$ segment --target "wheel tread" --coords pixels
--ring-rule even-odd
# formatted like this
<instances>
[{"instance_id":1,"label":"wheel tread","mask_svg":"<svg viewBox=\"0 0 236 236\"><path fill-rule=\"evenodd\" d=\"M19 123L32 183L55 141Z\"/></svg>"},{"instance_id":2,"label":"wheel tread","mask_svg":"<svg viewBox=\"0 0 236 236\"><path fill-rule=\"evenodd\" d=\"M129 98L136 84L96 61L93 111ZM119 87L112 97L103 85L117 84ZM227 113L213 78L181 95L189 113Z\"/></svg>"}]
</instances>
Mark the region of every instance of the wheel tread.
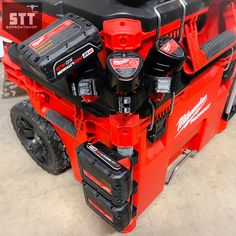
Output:
<instances>
[{"instance_id":1,"label":"wheel tread","mask_svg":"<svg viewBox=\"0 0 236 236\"><path fill-rule=\"evenodd\" d=\"M21 102L12 107L10 114L13 125L16 132L19 138L15 125L14 127L14 119L16 112L20 112L23 113L32 120L45 136L53 151L53 156L55 163L54 169L52 170L47 169L42 166L41 167L48 172L56 175L61 173L70 167L70 162L69 157L66 151L65 147L56 131L50 123L38 114L36 112L32 106L29 100L25 100ZM22 141L21 141L23 145L24 145Z\"/></svg>"}]
</instances>

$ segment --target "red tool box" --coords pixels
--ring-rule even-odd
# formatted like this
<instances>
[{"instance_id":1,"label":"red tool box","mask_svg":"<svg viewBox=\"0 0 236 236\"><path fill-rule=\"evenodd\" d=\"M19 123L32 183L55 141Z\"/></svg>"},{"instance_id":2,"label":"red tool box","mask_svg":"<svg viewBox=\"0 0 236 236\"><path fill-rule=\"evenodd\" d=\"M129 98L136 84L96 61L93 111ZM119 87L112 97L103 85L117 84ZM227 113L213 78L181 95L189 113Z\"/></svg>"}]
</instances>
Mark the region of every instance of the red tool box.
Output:
<instances>
[{"instance_id":1,"label":"red tool box","mask_svg":"<svg viewBox=\"0 0 236 236\"><path fill-rule=\"evenodd\" d=\"M165 183L169 183L179 165L202 149L214 135L223 131L236 111L235 53L236 43L236 2L232 0L173 0L165 1L143 0L135 1L117 0L101 1L96 5L93 0L73 1L46 1L42 1L41 20L43 29L31 35L24 34L18 35L6 29L4 21L4 8L21 6L17 10L29 7L26 2L3 1L0 9L3 16L0 35L11 40L11 44L5 44L5 55L2 59L7 78L28 92L29 100L15 105L11 111L12 123L20 140L33 159L44 169L50 173L59 174L71 165L76 179L82 182L86 202L93 210L118 231L129 232L134 228L138 217L143 211L163 190ZM169 172L168 169L178 157L180 161Z\"/></svg>"}]
</instances>

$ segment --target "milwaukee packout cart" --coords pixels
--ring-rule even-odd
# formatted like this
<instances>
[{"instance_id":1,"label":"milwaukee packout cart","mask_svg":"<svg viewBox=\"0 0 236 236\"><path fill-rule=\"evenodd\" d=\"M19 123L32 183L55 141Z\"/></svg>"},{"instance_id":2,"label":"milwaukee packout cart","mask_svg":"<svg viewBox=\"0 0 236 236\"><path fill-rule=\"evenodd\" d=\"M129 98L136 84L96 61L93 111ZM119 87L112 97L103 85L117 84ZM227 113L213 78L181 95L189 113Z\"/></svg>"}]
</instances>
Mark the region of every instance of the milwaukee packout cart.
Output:
<instances>
[{"instance_id":1,"label":"milwaukee packout cart","mask_svg":"<svg viewBox=\"0 0 236 236\"><path fill-rule=\"evenodd\" d=\"M86 204L118 231L129 232L135 227L137 218L144 210L163 190L165 183L169 182L180 164L189 157L193 157L216 134L224 130L236 110L235 54L236 42L236 2L232 0L115 0L42 0L42 29L32 35L12 35L2 24L1 35L13 42L5 44L5 55L2 59L7 78L28 92L29 99L14 106L11 111L11 118L16 133L29 154L45 170L53 174L58 174L71 166L77 180L82 181ZM27 3L17 1L20 7L29 7ZM1 10L4 18L4 10L7 6L4 0ZM32 12L36 11L34 5L30 5ZM175 159L178 163L173 166Z\"/></svg>"}]
</instances>

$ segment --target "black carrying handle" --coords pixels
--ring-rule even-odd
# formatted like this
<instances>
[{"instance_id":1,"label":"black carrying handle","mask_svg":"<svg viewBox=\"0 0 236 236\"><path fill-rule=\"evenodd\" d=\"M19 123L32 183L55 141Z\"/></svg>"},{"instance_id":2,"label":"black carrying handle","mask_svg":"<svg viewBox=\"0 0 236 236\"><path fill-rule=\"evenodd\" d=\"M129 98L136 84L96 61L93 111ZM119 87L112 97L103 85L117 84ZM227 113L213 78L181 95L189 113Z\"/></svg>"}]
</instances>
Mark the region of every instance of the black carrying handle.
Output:
<instances>
[{"instance_id":1,"label":"black carrying handle","mask_svg":"<svg viewBox=\"0 0 236 236\"><path fill-rule=\"evenodd\" d=\"M235 34L233 31L229 30L226 31L220 34L214 38L208 41L200 47L205 53L206 56L208 60L210 59L222 51L233 43L235 42L236 38Z\"/></svg>"}]
</instances>

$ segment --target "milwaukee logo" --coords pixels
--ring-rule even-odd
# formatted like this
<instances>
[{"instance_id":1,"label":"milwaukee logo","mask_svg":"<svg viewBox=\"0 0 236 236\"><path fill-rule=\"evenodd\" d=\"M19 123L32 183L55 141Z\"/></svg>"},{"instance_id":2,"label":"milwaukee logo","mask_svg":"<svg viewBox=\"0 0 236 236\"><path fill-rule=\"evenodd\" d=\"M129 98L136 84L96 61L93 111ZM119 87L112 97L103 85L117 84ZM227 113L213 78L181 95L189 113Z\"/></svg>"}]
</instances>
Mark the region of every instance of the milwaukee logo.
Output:
<instances>
[{"instance_id":1,"label":"milwaukee logo","mask_svg":"<svg viewBox=\"0 0 236 236\"><path fill-rule=\"evenodd\" d=\"M204 107L208 99L208 97L206 94L204 97L200 98L200 100L193 109L189 111L181 117L177 124L177 133L176 137L185 129L191 124L193 123L209 109L211 105L211 103Z\"/></svg>"},{"instance_id":2,"label":"milwaukee logo","mask_svg":"<svg viewBox=\"0 0 236 236\"><path fill-rule=\"evenodd\" d=\"M115 66L120 65L127 64L125 63L129 62L129 59L113 59L111 60Z\"/></svg>"},{"instance_id":3,"label":"milwaukee logo","mask_svg":"<svg viewBox=\"0 0 236 236\"><path fill-rule=\"evenodd\" d=\"M179 47L179 45L172 39L169 41L161 47L161 50L166 53L171 54L173 54Z\"/></svg>"},{"instance_id":4,"label":"milwaukee logo","mask_svg":"<svg viewBox=\"0 0 236 236\"><path fill-rule=\"evenodd\" d=\"M171 48L171 45L170 44L166 44L162 49L167 52L169 52Z\"/></svg>"},{"instance_id":5,"label":"milwaukee logo","mask_svg":"<svg viewBox=\"0 0 236 236\"><path fill-rule=\"evenodd\" d=\"M44 41L45 37L43 36L41 37L35 41L30 45L33 47L38 47L36 46L40 45L40 43Z\"/></svg>"}]
</instances>

